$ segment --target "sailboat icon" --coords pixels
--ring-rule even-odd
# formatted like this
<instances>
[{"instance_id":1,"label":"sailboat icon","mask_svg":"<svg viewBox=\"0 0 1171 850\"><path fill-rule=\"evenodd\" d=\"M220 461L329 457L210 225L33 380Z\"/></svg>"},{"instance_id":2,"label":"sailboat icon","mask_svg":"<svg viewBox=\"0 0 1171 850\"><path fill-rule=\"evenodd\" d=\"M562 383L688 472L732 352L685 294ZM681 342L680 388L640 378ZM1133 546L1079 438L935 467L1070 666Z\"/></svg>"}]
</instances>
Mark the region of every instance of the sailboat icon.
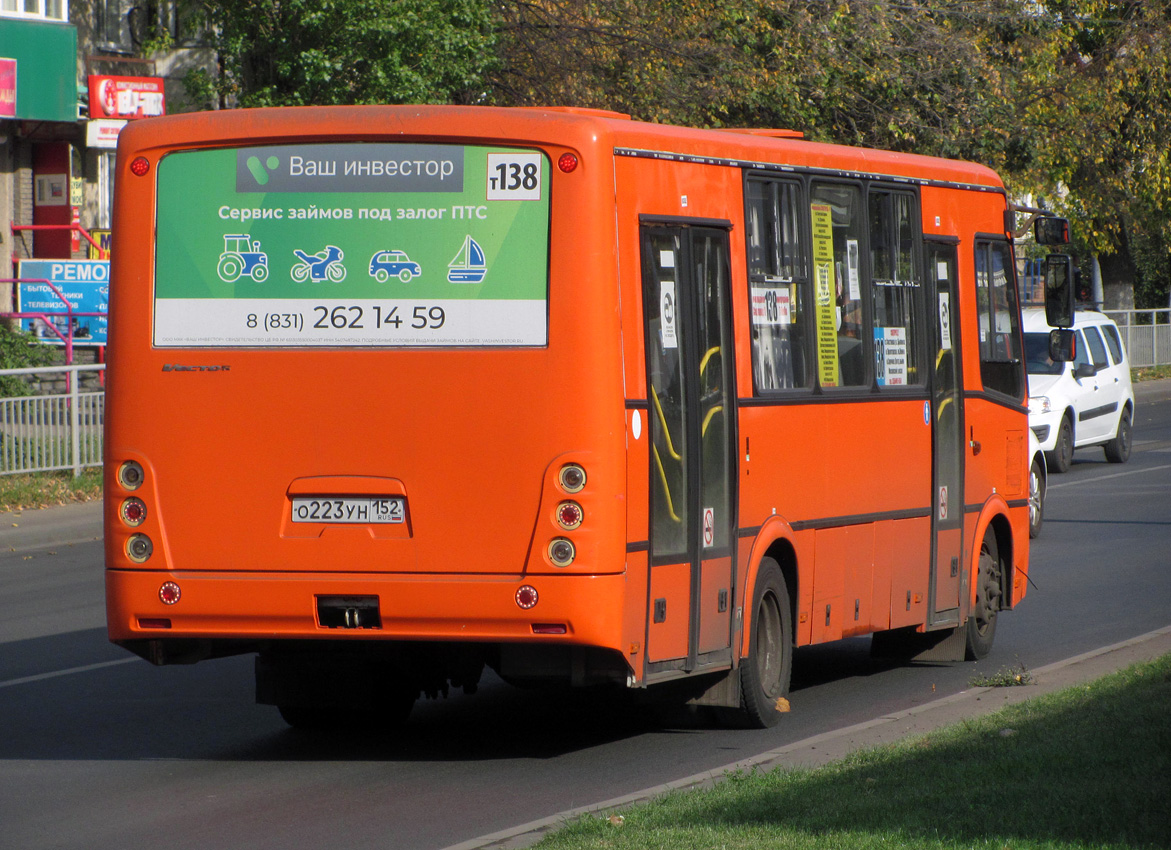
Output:
<instances>
[{"instance_id":1,"label":"sailboat icon","mask_svg":"<svg viewBox=\"0 0 1171 850\"><path fill-rule=\"evenodd\" d=\"M486 266L484 253L482 247L468 234L461 247L449 265L448 281L454 283L481 283L486 274Z\"/></svg>"}]
</instances>

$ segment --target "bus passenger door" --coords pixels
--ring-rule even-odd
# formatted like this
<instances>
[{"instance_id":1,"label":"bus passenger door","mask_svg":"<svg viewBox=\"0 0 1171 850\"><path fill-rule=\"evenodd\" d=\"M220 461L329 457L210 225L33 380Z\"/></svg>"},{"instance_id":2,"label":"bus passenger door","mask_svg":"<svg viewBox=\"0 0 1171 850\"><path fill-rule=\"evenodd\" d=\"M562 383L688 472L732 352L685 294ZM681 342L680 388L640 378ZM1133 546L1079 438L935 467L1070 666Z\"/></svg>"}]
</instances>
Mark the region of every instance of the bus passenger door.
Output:
<instances>
[{"instance_id":1,"label":"bus passenger door","mask_svg":"<svg viewBox=\"0 0 1171 850\"><path fill-rule=\"evenodd\" d=\"M647 643L650 671L687 671L730 662L734 577L735 509L735 422L729 277L728 232L716 227L644 222L641 233L649 420L651 437L650 478L650 584Z\"/></svg>"},{"instance_id":2,"label":"bus passenger door","mask_svg":"<svg viewBox=\"0 0 1171 850\"><path fill-rule=\"evenodd\" d=\"M933 450L933 531L932 564L929 591L928 626L959 622L960 594L964 569L962 547L964 508L963 468L964 464L962 386L957 286L957 244L925 241L925 253L933 318L934 362L932 389Z\"/></svg>"}]
</instances>

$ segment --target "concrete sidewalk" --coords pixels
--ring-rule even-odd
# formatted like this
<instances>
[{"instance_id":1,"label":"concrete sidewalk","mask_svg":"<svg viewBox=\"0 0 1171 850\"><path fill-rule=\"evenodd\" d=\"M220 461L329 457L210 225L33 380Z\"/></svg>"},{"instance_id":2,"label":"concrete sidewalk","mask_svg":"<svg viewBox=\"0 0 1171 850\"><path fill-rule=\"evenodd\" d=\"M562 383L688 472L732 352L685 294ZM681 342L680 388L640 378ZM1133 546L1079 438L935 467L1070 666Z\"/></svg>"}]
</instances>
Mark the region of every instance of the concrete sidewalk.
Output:
<instances>
[{"instance_id":1,"label":"concrete sidewalk","mask_svg":"<svg viewBox=\"0 0 1171 850\"><path fill-rule=\"evenodd\" d=\"M99 540L103 537L102 520L102 501L87 502L14 512L0 513L0 551L21 551L43 547Z\"/></svg>"}]
</instances>

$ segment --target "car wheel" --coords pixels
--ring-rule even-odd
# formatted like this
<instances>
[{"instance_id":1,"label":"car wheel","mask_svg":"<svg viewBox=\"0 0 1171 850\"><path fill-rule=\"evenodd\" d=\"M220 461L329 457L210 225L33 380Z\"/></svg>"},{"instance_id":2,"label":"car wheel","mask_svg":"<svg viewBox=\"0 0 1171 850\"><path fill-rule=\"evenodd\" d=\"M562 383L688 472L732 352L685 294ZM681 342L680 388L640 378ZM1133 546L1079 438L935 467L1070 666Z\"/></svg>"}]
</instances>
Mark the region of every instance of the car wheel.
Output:
<instances>
[{"instance_id":1,"label":"car wheel","mask_svg":"<svg viewBox=\"0 0 1171 850\"><path fill-rule=\"evenodd\" d=\"M978 660L986 656L992 648L1002 596L1002 566L999 559L997 543L994 531L989 527L982 542L976 577L977 586L974 605L967 620L966 647L966 659Z\"/></svg>"},{"instance_id":2,"label":"car wheel","mask_svg":"<svg viewBox=\"0 0 1171 850\"><path fill-rule=\"evenodd\" d=\"M1108 443L1104 447L1106 459L1112 463L1124 463L1129 459L1133 437L1132 424L1132 415L1130 409L1125 408L1120 419L1115 437Z\"/></svg>"},{"instance_id":3,"label":"car wheel","mask_svg":"<svg viewBox=\"0 0 1171 850\"><path fill-rule=\"evenodd\" d=\"M1072 463L1073 447L1073 427L1070 419L1067 415L1061 421L1054 450L1045 454L1049 467L1053 472L1062 473L1067 472Z\"/></svg>"},{"instance_id":4,"label":"car wheel","mask_svg":"<svg viewBox=\"0 0 1171 850\"><path fill-rule=\"evenodd\" d=\"M1043 512L1046 484L1041 460L1038 456L1032 463L1029 476L1029 538L1037 538L1040 533L1043 521Z\"/></svg>"}]
</instances>

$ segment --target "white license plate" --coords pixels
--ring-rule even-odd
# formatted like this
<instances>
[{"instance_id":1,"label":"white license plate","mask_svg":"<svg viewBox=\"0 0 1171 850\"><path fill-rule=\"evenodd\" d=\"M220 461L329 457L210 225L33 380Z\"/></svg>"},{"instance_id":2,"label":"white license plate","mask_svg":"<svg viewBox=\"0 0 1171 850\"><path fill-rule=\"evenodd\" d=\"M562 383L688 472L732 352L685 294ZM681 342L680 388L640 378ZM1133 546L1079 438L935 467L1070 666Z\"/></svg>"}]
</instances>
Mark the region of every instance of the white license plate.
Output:
<instances>
[{"instance_id":1,"label":"white license plate","mask_svg":"<svg viewBox=\"0 0 1171 850\"><path fill-rule=\"evenodd\" d=\"M405 503L402 497L294 497L292 503L292 521L306 523L325 523L380 524L404 522Z\"/></svg>"}]
</instances>

